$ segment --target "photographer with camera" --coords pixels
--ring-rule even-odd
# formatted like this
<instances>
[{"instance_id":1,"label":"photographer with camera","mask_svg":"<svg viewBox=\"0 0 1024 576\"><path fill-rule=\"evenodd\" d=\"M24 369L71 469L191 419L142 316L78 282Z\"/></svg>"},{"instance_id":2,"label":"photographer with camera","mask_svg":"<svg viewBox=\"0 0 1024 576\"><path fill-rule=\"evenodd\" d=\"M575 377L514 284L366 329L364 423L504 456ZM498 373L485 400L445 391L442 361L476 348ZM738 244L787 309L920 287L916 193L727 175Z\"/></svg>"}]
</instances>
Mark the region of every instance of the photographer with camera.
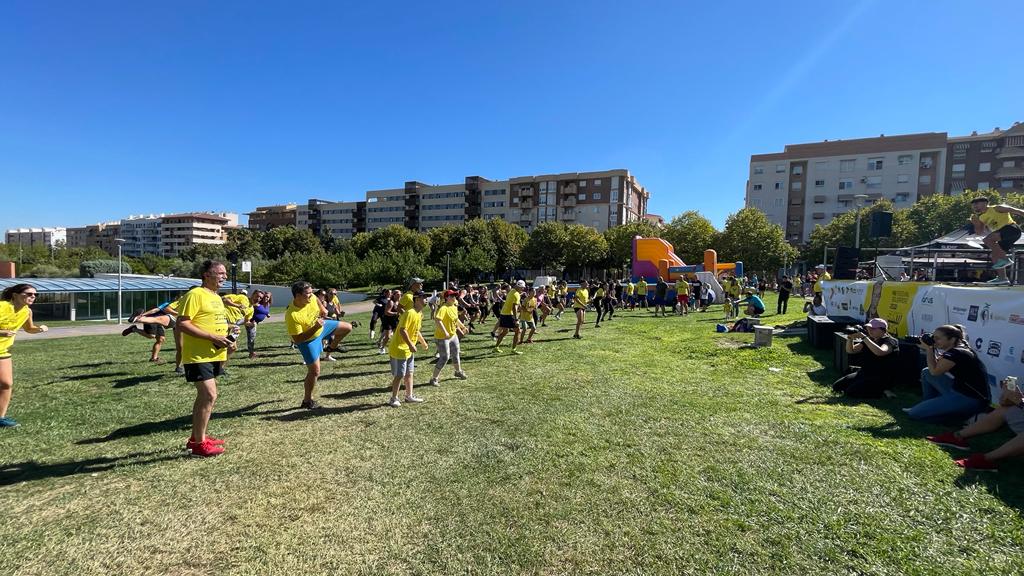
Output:
<instances>
[{"instance_id":1,"label":"photographer with camera","mask_svg":"<svg viewBox=\"0 0 1024 576\"><path fill-rule=\"evenodd\" d=\"M974 453L965 458L956 460L956 465L968 469L993 471L997 469L999 461L1008 457L1024 455L1024 396L1017 386L1016 377L1007 377L1002 383L1003 391L997 408L956 432L948 432L934 436L928 436L927 440L939 445L966 451L970 449L966 439L997 431L1005 423L1016 436L993 450L986 453Z\"/></svg>"},{"instance_id":2,"label":"photographer with camera","mask_svg":"<svg viewBox=\"0 0 1024 576\"><path fill-rule=\"evenodd\" d=\"M887 332L888 325L885 319L873 318L863 326L847 327L846 352L857 357L851 359L851 363L857 365L859 369L837 380L833 385L833 392L842 393L851 398L879 398L892 386L893 364L899 345L898 340Z\"/></svg>"},{"instance_id":3,"label":"photographer with camera","mask_svg":"<svg viewBox=\"0 0 1024 576\"><path fill-rule=\"evenodd\" d=\"M984 410L991 402L986 368L967 342L966 329L961 325L942 325L931 335L926 334L920 338L919 347L925 351L928 367L921 371L921 381L923 400L915 406L903 410L913 419L931 419L945 417L968 417Z\"/></svg>"}]
</instances>

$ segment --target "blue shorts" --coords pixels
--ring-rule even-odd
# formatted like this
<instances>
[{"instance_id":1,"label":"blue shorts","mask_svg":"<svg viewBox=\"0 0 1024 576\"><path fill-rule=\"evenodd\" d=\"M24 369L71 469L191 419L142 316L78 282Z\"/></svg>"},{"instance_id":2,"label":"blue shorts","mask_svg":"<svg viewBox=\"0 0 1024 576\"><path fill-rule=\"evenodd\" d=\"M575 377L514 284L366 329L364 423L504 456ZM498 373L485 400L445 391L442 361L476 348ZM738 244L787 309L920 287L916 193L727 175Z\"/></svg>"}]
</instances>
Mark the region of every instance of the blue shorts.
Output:
<instances>
[{"instance_id":1,"label":"blue shorts","mask_svg":"<svg viewBox=\"0 0 1024 576\"><path fill-rule=\"evenodd\" d=\"M413 374L415 370L415 355L413 355L408 358L403 359L390 357L390 364L393 377L404 377Z\"/></svg>"},{"instance_id":2,"label":"blue shorts","mask_svg":"<svg viewBox=\"0 0 1024 576\"><path fill-rule=\"evenodd\" d=\"M325 320L321 334L314 338L310 341L298 344L297 347L303 358L305 365L316 363L319 359L323 351L323 340L330 338L340 323L336 320Z\"/></svg>"}]
</instances>

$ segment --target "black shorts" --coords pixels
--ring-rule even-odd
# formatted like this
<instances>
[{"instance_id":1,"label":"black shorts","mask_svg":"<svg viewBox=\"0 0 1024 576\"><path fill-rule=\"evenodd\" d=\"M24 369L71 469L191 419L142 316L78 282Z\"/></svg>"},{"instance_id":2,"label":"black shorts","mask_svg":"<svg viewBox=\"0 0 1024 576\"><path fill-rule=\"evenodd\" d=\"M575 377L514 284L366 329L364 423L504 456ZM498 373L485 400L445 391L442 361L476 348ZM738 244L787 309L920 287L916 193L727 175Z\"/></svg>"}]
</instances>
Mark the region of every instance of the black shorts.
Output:
<instances>
[{"instance_id":1,"label":"black shorts","mask_svg":"<svg viewBox=\"0 0 1024 576\"><path fill-rule=\"evenodd\" d=\"M224 362L205 362L207 363L183 364L185 378L187 382L199 382L213 379L223 373Z\"/></svg>"},{"instance_id":2,"label":"black shorts","mask_svg":"<svg viewBox=\"0 0 1024 576\"><path fill-rule=\"evenodd\" d=\"M147 324L149 323L143 325L143 333L158 337L165 337L165 328L158 324Z\"/></svg>"},{"instance_id":3,"label":"black shorts","mask_svg":"<svg viewBox=\"0 0 1024 576\"><path fill-rule=\"evenodd\" d=\"M393 331L397 329L399 316L389 316L385 315L381 317L381 324L382 330L389 330Z\"/></svg>"},{"instance_id":4,"label":"black shorts","mask_svg":"<svg viewBox=\"0 0 1024 576\"><path fill-rule=\"evenodd\" d=\"M496 316L500 316L502 305L501 303L496 303L492 305L491 310L492 314Z\"/></svg>"},{"instance_id":5,"label":"black shorts","mask_svg":"<svg viewBox=\"0 0 1024 576\"><path fill-rule=\"evenodd\" d=\"M499 320L499 327L504 328L511 329L515 329L518 325L516 320L513 315L500 315Z\"/></svg>"},{"instance_id":6,"label":"black shorts","mask_svg":"<svg viewBox=\"0 0 1024 576\"><path fill-rule=\"evenodd\" d=\"M1008 251L1012 249L1016 242L1022 236L1022 229L1016 224L1009 224L997 230L1000 236L998 244L1003 250Z\"/></svg>"}]
</instances>

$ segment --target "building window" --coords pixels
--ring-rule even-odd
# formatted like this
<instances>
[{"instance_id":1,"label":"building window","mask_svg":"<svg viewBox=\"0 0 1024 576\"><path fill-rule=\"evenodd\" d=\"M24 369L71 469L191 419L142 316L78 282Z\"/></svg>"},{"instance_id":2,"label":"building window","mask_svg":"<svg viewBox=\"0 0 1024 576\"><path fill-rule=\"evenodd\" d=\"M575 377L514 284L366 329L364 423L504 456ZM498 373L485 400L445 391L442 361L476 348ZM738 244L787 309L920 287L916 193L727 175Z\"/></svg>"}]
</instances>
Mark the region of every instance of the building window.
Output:
<instances>
[{"instance_id":1,"label":"building window","mask_svg":"<svg viewBox=\"0 0 1024 576\"><path fill-rule=\"evenodd\" d=\"M1013 160L1008 160L1003 162L1002 167L1005 168L1011 168L1015 167L1015 161Z\"/></svg>"},{"instance_id":2,"label":"building window","mask_svg":"<svg viewBox=\"0 0 1024 576\"><path fill-rule=\"evenodd\" d=\"M868 188L879 188L882 184L882 176L868 176L865 181Z\"/></svg>"},{"instance_id":3,"label":"building window","mask_svg":"<svg viewBox=\"0 0 1024 576\"><path fill-rule=\"evenodd\" d=\"M753 184L752 189L755 191L762 191L763 189L763 185L761 184Z\"/></svg>"},{"instance_id":4,"label":"building window","mask_svg":"<svg viewBox=\"0 0 1024 576\"><path fill-rule=\"evenodd\" d=\"M802 182L792 182L791 185L791 189L794 191L798 191L802 190Z\"/></svg>"},{"instance_id":5,"label":"building window","mask_svg":"<svg viewBox=\"0 0 1024 576\"><path fill-rule=\"evenodd\" d=\"M823 179L817 179L819 180L815 180L815 187L824 187L825 185L825 180Z\"/></svg>"},{"instance_id":6,"label":"building window","mask_svg":"<svg viewBox=\"0 0 1024 576\"><path fill-rule=\"evenodd\" d=\"M929 175L920 175L919 178L919 185L930 185L931 183L931 176Z\"/></svg>"},{"instance_id":7,"label":"building window","mask_svg":"<svg viewBox=\"0 0 1024 576\"><path fill-rule=\"evenodd\" d=\"M898 155L898 166L907 166L913 163L913 155Z\"/></svg>"},{"instance_id":8,"label":"building window","mask_svg":"<svg viewBox=\"0 0 1024 576\"><path fill-rule=\"evenodd\" d=\"M870 172L871 171L883 170L884 159L883 157L877 157L868 159L867 168Z\"/></svg>"},{"instance_id":9,"label":"building window","mask_svg":"<svg viewBox=\"0 0 1024 576\"><path fill-rule=\"evenodd\" d=\"M933 157L921 157L920 162L920 169L931 169L933 165Z\"/></svg>"},{"instance_id":10,"label":"building window","mask_svg":"<svg viewBox=\"0 0 1024 576\"><path fill-rule=\"evenodd\" d=\"M952 165L952 171L954 175L959 174L961 177L965 171L965 163L956 163Z\"/></svg>"},{"instance_id":11,"label":"building window","mask_svg":"<svg viewBox=\"0 0 1024 576\"><path fill-rule=\"evenodd\" d=\"M777 190L782 190L783 188L783 183L781 182L776 182L774 185L774 189Z\"/></svg>"},{"instance_id":12,"label":"building window","mask_svg":"<svg viewBox=\"0 0 1024 576\"><path fill-rule=\"evenodd\" d=\"M901 174L897 176L897 183L909 183L909 175L905 174Z\"/></svg>"},{"instance_id":13,"label":"building window","mask_svg":"<svg viewBox=\"0 0 1024 576\"><path fill-rule=\"evenodd\" d=\"M755 175L759 175L764 174L764 168L760 166L756 167L754 167L753 172Z\"/></svg>"},{"instance_id":14,"label":"building window","mask_svg":"<svg viewBox=\"0 0 1024 576\"><path fill-rule=\"evenodd\" d=\"M792 174L796 176L799 176L803 174L803 167L799 165L793 166L792 173Z\"/></svg>"},{"instance_id":15,"label":"building window","mask_svg":"<svg viewBox=\"0 0 1024 576\"><path fill-rule=\"evenodd\" d=\"M786 165L784 164L777 164L775 168L775 172L778 173L785 173L786 169Z\"/></svg>"},{"instance_id":16,"label":"building window","mask_svg":"<svg viewBox=\"0 0 1024 576\"><path fill-rule=\"evenodd\" d=\"M986 141L981 143L981 152L985 153L989 153L997 147L997 141Z\"/></svg>"},{"instance_id":17,"label":"building window","mask_svg":"<svg viewBox=\"0 0 1024 576\"><path fill-rule=\"evenodd\" d=\"M909 193L899 193L895 195L894 200L897 202L906 202L909 198Z\"/></svg>"},{"instance_id":18,"label":"building window","mask_svg":"<svg viewBox=\"0 0 1024 576\"><path fill-rule=\"evenodd\" d=\"M580 180L578 186L581 187L586 187L587 183L586 180Z\"/></svg>"},{"instance_id":19,"label":"building window","mask_svg":"<svg viewBox=\"0 0 1024 576\"><path fill-rule=\"evenodd\" d=\"M849 179L839 180L839 190L844 190L853 189L854 185L853 180Z\"/></svg>"},{"instance_id":20,"label":"building window","mask_svg":"<svg viewBox=\"0 0 1024 576\"><path fill-rule=\"evenodd\" d=\"M1002 179L1000 188L1013 188L1013 181L1011 180L1003 180Z\"/></svg>"},{"instance_id":21,"label":"building window","mask_svg":"<svg viewBox=\"0 0 1024 576\"><path fill-rule=\"evenodd\" d=\"M594 182L594 186L600 186L602 182L601 179L595 179Z\"/></svg>"},{"instance_id":22,"label":"building window","mask_svg":"<svg viewBox=\"0 0 1024 576\"><path fill-rule=\"evenodd\" d=\"M989 182L985 181L986 182L979 182L977 185L977 190L984 190L989 189Z\"/></svg>"},{"instance_id":23,"label":"building window","mask_svg":"<svg viewBox=\"0 0 1024 576\"><path fill-rule=\"evenodd\" d=\"M583 201L586 200L586 194L584 193L579 193L577 196L577 197L579 201Z\"/></svg>"},{"instance_id":24,"label":"building window","mask_svg":"<svg viewBox=\"0 0 1024 576\"><path fill-rule=\"evenodd\" d=\"M595 200L600 200L601 198L601 193L597 192L594 192L592 195L592 199Z\"/></svg>"},{"instance_id":25,"label":"building window","mask_svg":"<svg viewBox=\"0 0 1024 576\"><path fill-rule=\"evenodd\" d=\"M978 171L981 172L989 172L991 169L991 163L989 162L981 162L978 167Z\"/></svg>"},{"instance_id":26,"label":"building window","mask_svg":"<svg viewBox=\"0 0 1024 576\"><path fill-rule=\"evenodd\" d=\"M774 202L774 206L777 208L781 208L783 205L783 199L781 198L776 198Z\"/></svg>"},{"instance_id":27,"label":"building window","mask_svg":"<svg viewBox=\"0 0 1024 576\"><path fill-rule=\"evenodd\" d=\"M840 160L840 172L845 173L854 172L856 160L852 159L848 160Z\"/></svg>"},{"instance_id":28,"label":"building window","mask_svg":"<svg viewBox=\"0 0 1024 576\"><path fill-rule=\"evenodd\" d=\"M597 206L593 207L593 212L594 214L598 214L600 210L599 207L595 207Z\"/></svg>"}]
</instances>

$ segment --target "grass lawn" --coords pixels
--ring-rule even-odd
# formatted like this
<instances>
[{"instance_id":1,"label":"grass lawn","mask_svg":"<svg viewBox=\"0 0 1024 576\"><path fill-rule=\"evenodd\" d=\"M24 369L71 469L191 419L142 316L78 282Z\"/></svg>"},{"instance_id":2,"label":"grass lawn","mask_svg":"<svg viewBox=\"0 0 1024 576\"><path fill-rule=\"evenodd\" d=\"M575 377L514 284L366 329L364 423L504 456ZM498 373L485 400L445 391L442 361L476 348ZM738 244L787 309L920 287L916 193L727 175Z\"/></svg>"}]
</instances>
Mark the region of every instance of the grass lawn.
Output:
<instances>
[{"instance_id":1,"label":"grass lawn","mask_svg":"<svg viewBox=\"0 0 1024 576\"><path fill-rule=\"evenodd\" d=\"M899 410L917 398L910 386L897 399L859 405L832 399L830 350L816 354L796 338L776 339L771 349L743 348L753 335L715 334L716 312L664 319L626 312L574 342L569 318L552 322L522 356L492 356L486 334L466 340L463 351L469 381L443 380L441 388L421 387L426 404L386 408L387 366L360 329L340 362L326 363L318 391L325 411L298 411L303 371L298 353L288 348L281 323L261 327L262 358L235 360L222 383L210 433L228 440L228 453L209 460L182 458L194 393L171 369L146 363L148 340L105 336L16 343L14 348L16 383L10 414L23 426L0 432L0 574L584 574L1019 574L1024 562L1024 466L1013 462L996 474L965 473L953 466L951 454L922 440L940 427L909 422ZM429 355L420 359L417 383L429 378ZM765 319L773 324L800 318L798 299L793 314ZM986 449L1008 437L1006 433L975 444Z\"/></svg>"}]
</instances>

